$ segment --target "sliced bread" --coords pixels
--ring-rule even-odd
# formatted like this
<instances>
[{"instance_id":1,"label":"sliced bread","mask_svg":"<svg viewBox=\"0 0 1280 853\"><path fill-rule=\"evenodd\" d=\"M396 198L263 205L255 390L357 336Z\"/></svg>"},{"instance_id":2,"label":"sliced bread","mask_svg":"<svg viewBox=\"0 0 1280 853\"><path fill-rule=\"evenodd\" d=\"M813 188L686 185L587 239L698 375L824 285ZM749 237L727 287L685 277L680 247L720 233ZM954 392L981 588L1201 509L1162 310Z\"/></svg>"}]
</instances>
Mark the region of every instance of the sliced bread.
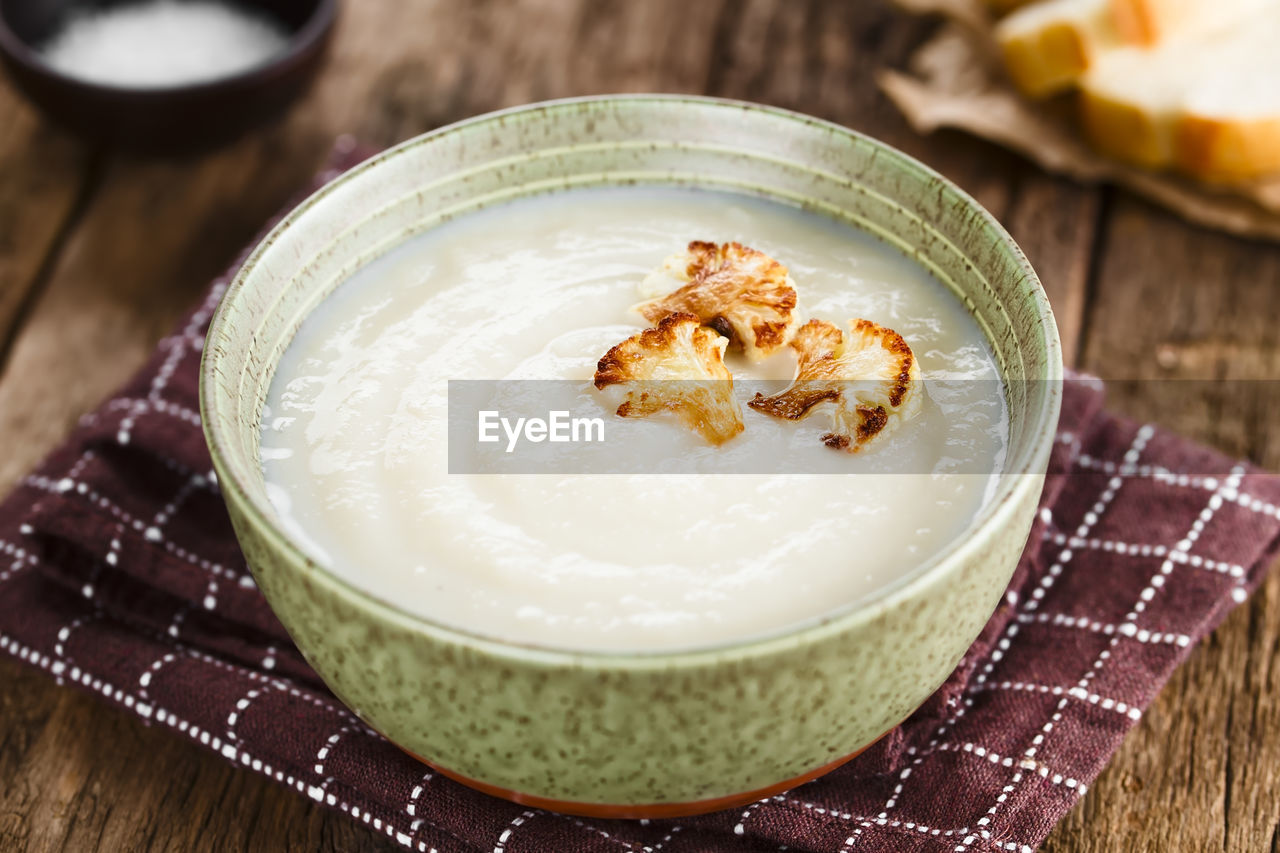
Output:
<instances>
[{"instance_id":1,"label":"sliced bread","mask_svg":"<svg viewBox=\"0 0 1280 853\"><path fill-rule=\"evenodd\" d=\"M1270 0L1042 0L1018 9L997 24L996 33L1010 76L1021 91L1032 97L1048 96L1072 87L1108 52L1130 46L1154 47L1179 38L1194 38L1232 24L1258 11Z\"/></svg>"},{"instance_id":2,"label":"sliced bread","mask_svg":"<svg viewBox=\"0 0 1280 853\"><path fill-rule=\"evenodd\" d=\"M1122 48L1101 55L1080 81L1081 122L1088 138L1100 151L1130 163L1153 168L1171 167L1206 180L1245 180L1280 172L1280 20L1280 2L1272 0L1257 14L1203 38L1169 40L1152 49Z\"/></svg>"},{"instance_id":3,"label":"sliced bread","mask_svg":"<svg viewBox=\"0 0 1280 853\"><path fill-rule=\"evenodd\" d=\"M997 24L995 32L1010 77L1023 93L1033 97L1043 97L1070 87L1094 62L1096 54L1110 45L1121 43L1112 12L1112 0L1044 0L1017 10Z\"/></svg>"}]
</instances>

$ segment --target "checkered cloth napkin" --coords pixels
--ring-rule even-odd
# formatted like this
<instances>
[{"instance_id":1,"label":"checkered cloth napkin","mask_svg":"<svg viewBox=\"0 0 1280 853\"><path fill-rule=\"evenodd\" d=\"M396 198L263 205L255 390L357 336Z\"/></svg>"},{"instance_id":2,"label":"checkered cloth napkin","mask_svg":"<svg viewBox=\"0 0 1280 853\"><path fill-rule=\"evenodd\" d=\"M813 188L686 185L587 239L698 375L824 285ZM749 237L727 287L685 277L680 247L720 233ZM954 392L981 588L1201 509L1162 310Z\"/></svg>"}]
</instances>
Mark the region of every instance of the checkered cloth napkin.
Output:
<instances>
[{"instance_id":1,"label":"checkered cloth napkin","mask_svg":"<svg viewBox=\"0 0 1280 853\"><path fill-rule=\"evenodd\" d=\"M222 277L176 333L162 341L145 369L96 411L0 507L0 650L197 744L252 772L263 774L415 851L635 851L1031 851L1082 795L1178 663L1262 579L1280 540L1280 480L1151 428L1103 414L1101 387L1090 381L1068 382L1059 438L1036 525L1007 596L953 676L913 717L861 757L824 778L744 808L677 821L588 821L496 801L432 773L371 731L330 695L301 658L263 600L238 552L199 429L197 371L204 329L227 280Z\"/></svg>"}]
</instances>

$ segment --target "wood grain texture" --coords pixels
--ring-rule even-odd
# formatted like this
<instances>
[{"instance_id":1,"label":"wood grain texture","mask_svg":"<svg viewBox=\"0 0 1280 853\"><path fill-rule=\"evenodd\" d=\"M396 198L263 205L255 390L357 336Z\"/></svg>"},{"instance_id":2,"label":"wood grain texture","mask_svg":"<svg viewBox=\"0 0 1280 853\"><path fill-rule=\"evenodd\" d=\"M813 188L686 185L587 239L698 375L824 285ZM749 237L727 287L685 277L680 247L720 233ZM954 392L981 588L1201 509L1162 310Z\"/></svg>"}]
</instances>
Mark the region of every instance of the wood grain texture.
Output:
<instances>
[{"instance_id":1,"label":"wood grain texture","mask_svg":"<svg viewBox=\"0 0 1280 853\"><path fill-rule=\"evenodd\" d=\"M7 350L33 295L41 288L46 268L73 217L76 202L82 195L89 177L87 156L71 139L43 124L33 110L12 91L0 86L0 196L0 369L4 364Z\"/></svg>"},{"instance_id":2,"label":"wood grain texture","mask_svg":"<svg viewBox=\"0 0 1280 853\"><path fill-rule=\"evenodd\" d=\"M314 90L282 121L208 156L159 162L90 154L39 122L0 86L0 338L21 319L6 363L0 354L0 490L6 488L64 435L75 419L130 373L205 283L320 164L335 135L346 132L375 144L388 144L477 112L544 98L617 91L697 92L767 102L811 113L880 137L937 167L994 212L1024 247L1051 295L1070 359L1115 379L1275 377L1280 357L1272 295L1280 285L1280 251L1190 228L1126 196L1084 188L1048 176L993 146L951 132L918 138L876 90L871 73L885 64L900 65L931 24L902 17L869 0L481 0L361 0L345 4L331 61ZM5 660L0 669L0 850L394 850L385 840L285 789ZM1280 749L1280 579L1274 578L1183 667L1084 801L1051 836L1047 850L1277 850ZM1280 409L1260 396L1233 407L1211 385L1141 382L1117 383L1112 404L1279 468L1280 445L1267 434Z\"/></svg>"}]
</instances>

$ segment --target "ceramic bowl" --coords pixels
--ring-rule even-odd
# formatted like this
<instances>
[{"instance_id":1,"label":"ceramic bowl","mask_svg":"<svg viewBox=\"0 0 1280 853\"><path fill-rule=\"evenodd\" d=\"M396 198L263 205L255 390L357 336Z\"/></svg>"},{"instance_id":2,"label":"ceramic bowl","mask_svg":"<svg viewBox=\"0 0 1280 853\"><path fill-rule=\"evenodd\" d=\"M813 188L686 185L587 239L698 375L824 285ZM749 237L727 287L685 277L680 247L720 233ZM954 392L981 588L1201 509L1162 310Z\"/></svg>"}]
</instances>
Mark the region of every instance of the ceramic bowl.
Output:
<instances>
[{"instance_id":1,"label":"ceramic bowl","mask_svg":"<svg viewBox=\"0 0 1280 853\"><path fill-rule=\"evenodd\" d=\"M88 140L130 150L168 153L209 147L226 141L281 112L309 86L323 62L337 15L337 0L259 0L251 6L279 22L289 34L286 48L262 67L200 83L144 88L95 83L62 73L47 62L38 50L74 11L119 6L119 0L0 0L0 57L16 87L54 121Z\"/></svg>"},{"instance_id":2,"label":"ceramic bowl","mask_svg":"<svg viewBox=\"0 0 1280 853\"><path fill-rule=\"evenodd\" d=\"M830 123L758 105L677 96L619 96L538 104L475 118L408 141L340 177L296 208L257 248L233 280L212 322L202 365L201 408L216 471L242 547L261 590L307 659L342 701L390 740L456 780L518 802L595 816L671 816L714 810L760 798L821 774L863 750L916 709L947 677L996 607L1027 539L1051 449L1060 403L1062 362L1054 319L1037 277L1009 235L969 196L928 168L886 145ZM505 642L427 620L348 584L304 554L282 529L265 490L258 456L260 415L276 363L308 311L356 269L413 235L479 206L553 189L627 183L694 185L779 199L848 219L925 264L957 295L986 331L1003 375L1011 420L1007 473L967 535L872 598L772 636L676 653L577 653Z\"/></svg>"}]
</instances>

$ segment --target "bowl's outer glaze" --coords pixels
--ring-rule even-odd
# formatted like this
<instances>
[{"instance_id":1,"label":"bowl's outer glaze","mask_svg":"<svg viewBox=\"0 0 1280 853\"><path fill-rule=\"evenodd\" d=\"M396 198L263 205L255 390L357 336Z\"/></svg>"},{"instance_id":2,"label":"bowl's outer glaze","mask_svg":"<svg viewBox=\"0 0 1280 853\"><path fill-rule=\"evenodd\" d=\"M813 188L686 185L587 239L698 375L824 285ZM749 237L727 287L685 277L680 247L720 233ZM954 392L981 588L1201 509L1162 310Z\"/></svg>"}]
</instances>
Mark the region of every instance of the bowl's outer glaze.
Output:
<instances>
[{"instance_id":1,"label":"bowl's outer glaze","mask_svg":"<svg viewBox=\"0 0 1280 853\"><path fill-rule=\"evenodd\" d=\"M513 792L587 805L682 804L763 789L854 753L905 718L948 676L998 603L1028 535L1052 442L1061 392L1061 356L1054 321L1043 291L1021 252L988 214L950 183L903 154L838 126L761 106L678 96L620 96L547 103L481 117L411 140L350 172L302 204L258 247L232 284L212 323L202 369L201 408L222 490L254 577L307 659L345 704L400 746L462 776ZM303 555L279 530L265 492L257 454L260 413L277 360L307 311L357 267L412 234L479 204L567 186L625 182L683 183L763 194L849 218L925 263L960 296L987 333L1006 379L1011 421L1008 472L971 535L874 598L782 634L706 650L658 654L593 654L514 646L423 620L352 587Z\"/></svg>"}]
</instances>

